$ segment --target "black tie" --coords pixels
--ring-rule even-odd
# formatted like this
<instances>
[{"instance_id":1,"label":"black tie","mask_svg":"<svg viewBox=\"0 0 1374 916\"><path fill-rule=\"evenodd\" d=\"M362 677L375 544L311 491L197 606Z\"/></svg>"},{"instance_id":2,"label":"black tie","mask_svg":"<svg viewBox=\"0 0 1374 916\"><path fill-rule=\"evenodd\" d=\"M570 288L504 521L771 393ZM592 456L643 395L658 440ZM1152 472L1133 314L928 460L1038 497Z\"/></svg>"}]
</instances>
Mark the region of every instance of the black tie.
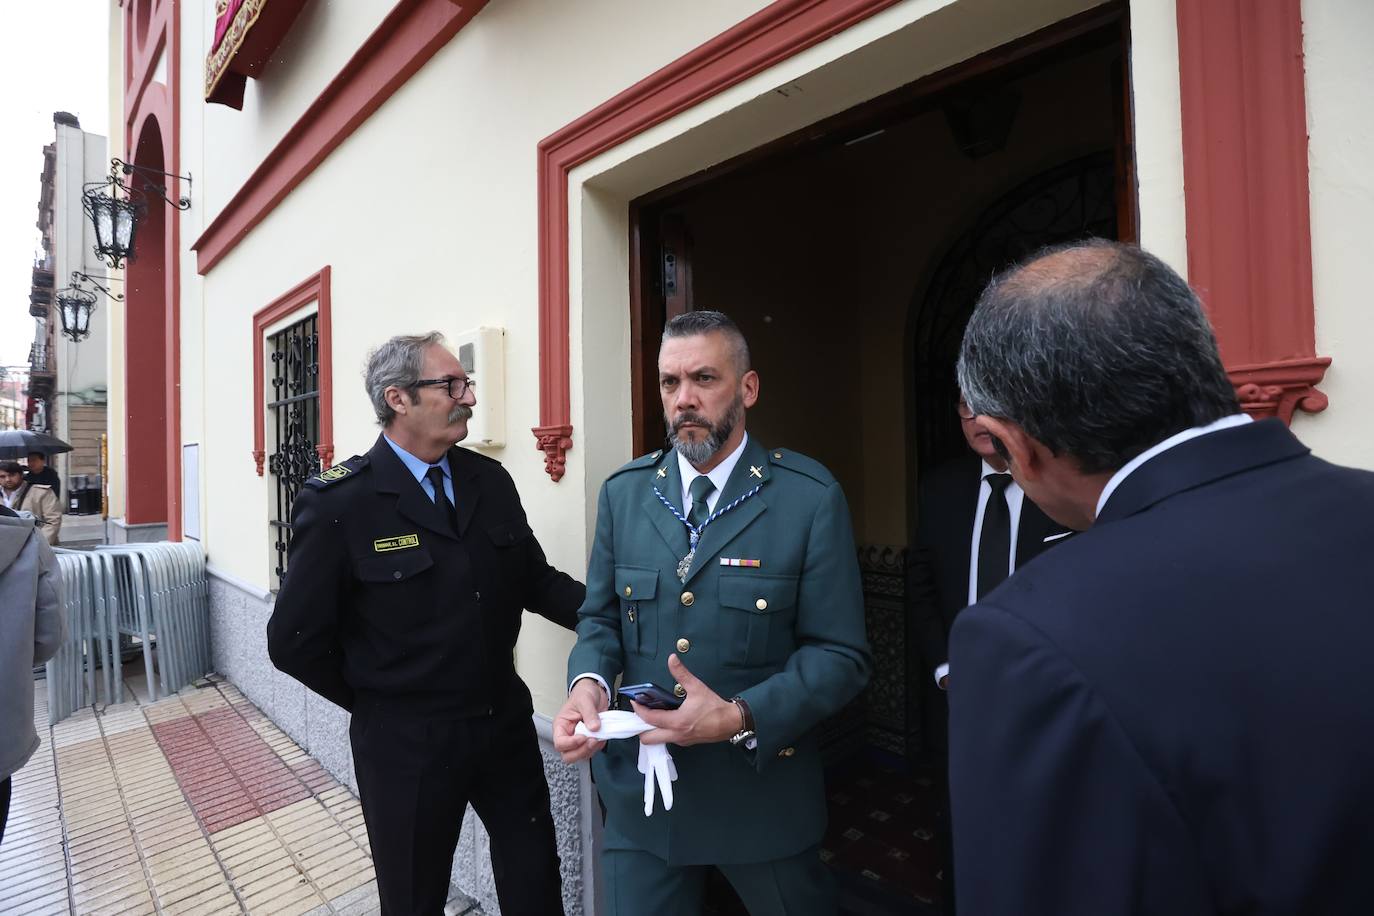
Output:
<instances>
[{"instance_id":1,"label":"black tie","mask_svg":"<svg viewBox=\"0 0 1374 916\"><path fill-rule=\"evenodd\" d=\"M689 494L692 501L688 519L693 526L699 528L709 517L708 503L707 499L709 495L716 488L707 475L700 475L689 484Z\"/></svg>"},{"instance_id":2,"label":"black tie","mask_svg":"<svg viewBox=\"0 0 1374 916\"><path fill-rule=\"evenodd\" d=\"M448 497L444 485L445 474L439 465L431 465L425 474L433 487L435 504L441 508L449 522L454 533L458 534L458 523L456 509Z\"/></svg>"},{"instance_id":3,"label":"black tie","mask_svg":"<svg viewBox=\"0 0 1374 916\"><path fill-rule=\"evenodd\" d=\"M980 599L1006 579L1009 573L1009 562L1011 539L1010 512L1005 492L1012 479L1008 473L993 473L985 478L991 489L983 518L979 544L977 595Z\"/></svg>"}]
</instances>

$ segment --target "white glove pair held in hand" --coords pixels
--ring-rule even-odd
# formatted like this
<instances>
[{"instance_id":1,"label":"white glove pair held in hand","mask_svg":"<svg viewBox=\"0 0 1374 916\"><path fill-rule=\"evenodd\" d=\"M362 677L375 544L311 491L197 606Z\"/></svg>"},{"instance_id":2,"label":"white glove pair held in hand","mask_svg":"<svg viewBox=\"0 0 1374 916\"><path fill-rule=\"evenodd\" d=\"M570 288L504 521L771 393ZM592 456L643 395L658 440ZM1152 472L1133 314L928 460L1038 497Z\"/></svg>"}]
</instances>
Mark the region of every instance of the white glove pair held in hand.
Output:
<instances>
[{"instance_id":1,"label":"white glove pair held in hand","mask_svg":"<svg viewBox=\"0 0 1374 916\"><path fill-rule=\"evenodd\" d=\"M655 781L662 796L664 810L671 810L674 800L672 782L677 779L677 772L666 745L645 745L640 743L637 769L644 775L644 811L646 816L652 815ZM611 740L635 737L654 728L633 712L610 710L599 714L600 728L597 732L590 731L583 722L578 722L573 730L575 734L600 740Z\"/></svg>"}]
</instances>

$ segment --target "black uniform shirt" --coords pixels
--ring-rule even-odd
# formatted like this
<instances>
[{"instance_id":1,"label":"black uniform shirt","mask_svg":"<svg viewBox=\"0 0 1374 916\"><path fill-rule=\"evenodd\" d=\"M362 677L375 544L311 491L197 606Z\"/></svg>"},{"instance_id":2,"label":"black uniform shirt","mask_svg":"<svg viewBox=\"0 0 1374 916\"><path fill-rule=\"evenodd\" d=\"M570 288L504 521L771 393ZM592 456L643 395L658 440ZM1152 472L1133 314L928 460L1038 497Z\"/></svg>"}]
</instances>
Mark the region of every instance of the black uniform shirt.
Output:
<instances>
[{"instance_id":1,"label":"black uniform shirt","mask_svg":"<svg viewBox=\"0 0 1374 916\"><path fill-rule=\"evenodd\" d=\"M289 566L268 625L268 649L274 665L347 710L361 697L405 705L408 710L460 718L531 705L529 692L514 671L513 651L525 607L571 630L586 592L582 584L551 567L529 526L512 479L497 461L457 447L448 450L458 525L458 532L381 436L371 450L311 478L294 503Z\"/></svg>"}]
</instances>

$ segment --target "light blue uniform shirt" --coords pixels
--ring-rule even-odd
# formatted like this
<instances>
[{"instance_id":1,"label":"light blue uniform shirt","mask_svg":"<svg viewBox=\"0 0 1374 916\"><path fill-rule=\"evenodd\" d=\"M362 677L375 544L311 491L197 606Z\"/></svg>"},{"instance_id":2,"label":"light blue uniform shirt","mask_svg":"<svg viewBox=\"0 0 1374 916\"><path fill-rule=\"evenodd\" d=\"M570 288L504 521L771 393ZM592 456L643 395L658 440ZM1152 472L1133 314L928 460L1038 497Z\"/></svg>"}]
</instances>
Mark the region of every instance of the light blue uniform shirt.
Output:
<instances>
[{"instance_id":1,"label":"light blue uniform shirt","mask_svg":"<svg viewBox=\"0 0 1374 916\"><path fill-rule=\"evenodd\" d=\"M383 438L406 467L414 476L431 500L435 498L433 487L426 475L431 465L408 452L383 433ZM448 457L446 453L435 464L442 469L444 476L444 489L451 505L456 505Z\"/></svg>"}]
</instances>

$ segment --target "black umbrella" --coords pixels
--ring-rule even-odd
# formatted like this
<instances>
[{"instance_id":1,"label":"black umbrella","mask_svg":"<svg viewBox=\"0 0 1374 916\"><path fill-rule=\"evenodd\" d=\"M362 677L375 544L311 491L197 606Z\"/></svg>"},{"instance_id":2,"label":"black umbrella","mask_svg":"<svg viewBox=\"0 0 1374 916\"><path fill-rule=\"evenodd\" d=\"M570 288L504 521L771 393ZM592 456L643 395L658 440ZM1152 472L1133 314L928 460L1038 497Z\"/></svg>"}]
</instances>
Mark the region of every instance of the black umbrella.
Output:
<instances>
[{"instance_id":1,"label":"black umbrella","mask_svg":"<svg viewBox=\"0 0 1374 916\"><path fill-rule=\"evenodd\" d=\"M71 451L73 447L58 438L30 430L14 430L0 430L0 459L13 460L26 457L31 453L37 452L47 456Z\"/></svg>"}]
</instances>

